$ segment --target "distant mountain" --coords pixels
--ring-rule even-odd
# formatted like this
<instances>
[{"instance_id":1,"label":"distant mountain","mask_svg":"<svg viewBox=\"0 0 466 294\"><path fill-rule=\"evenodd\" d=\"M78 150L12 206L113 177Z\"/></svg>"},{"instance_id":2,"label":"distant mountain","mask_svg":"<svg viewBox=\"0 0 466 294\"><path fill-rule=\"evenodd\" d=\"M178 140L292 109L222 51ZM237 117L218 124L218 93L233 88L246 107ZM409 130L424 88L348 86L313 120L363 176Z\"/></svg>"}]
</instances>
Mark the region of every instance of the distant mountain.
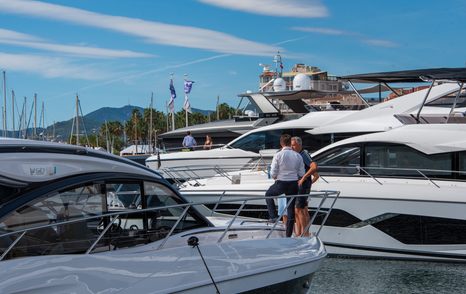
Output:
<instances>
[{"instance_id":1,"label":"distant mountain","mask_svg":"<svg viewBox=\"0 0 466 294\"><path fill-rule=\"evenodd\" d=\"M123 122L130 119L133 109L138 109L142 115L144 108L137 106L127 105L119 108L111 107L104 107L87 114L83 118L85 126L83 126L80 120L80 133L83 133L85 127L87 134L92 134L94 129L95 130L99 129L105 121L118 121ZM68 120L55 123L55 136L61 140L65 140L69 138L73 122L73 118ZM196 112L206 115L216 112L215 111L192 108L192 112ZM47 127L47 134L53 134L53 126L51 125ZM14 136L10 130L6 136L11 136L18 137L17 132ZM37 134L42 133L43 129L37 129ZM32 134L32 129L28 129L28 134ZM0 129L0 137L3 132Z\"/></svg>"},{"instance_id":2,"label":"distant mountain","mask_svg":"<svg viewBox=\"0 0 466 294\"><path fill-rule=\"evenodd\" d=\"M128 105L120 108L108 107L104 107L92 112L88 114L83 117L85 125L86 130L88 134L92 134L93 130L98 130L105 121L118 121L122 122L129 120L134 109L138 109L142 115L144 108L137 106ZM70 120L55 123L55 132L56 136L60 136L63 138L69 138L73 121L73 119L68 119ZM215 111L192 108L192 112L198 112L204 115L207 115ZM47 133L50 134L53 132L51 125L47 129ZM83 129L83 126L80 126L80 129Z\"/></svg>"},{"instance_id":3,"label":"distant mountain","mask_svg":"<svg viewBox=\"0 0 466 294\"><path fill-rule=\"evenodd\" d=\"M215 113L215 111L211 110L204 110L195 108L191 108L191 111L194 113L200 113L206 116L212 113Z\"/></svg>"},{"instance_id":4,"label":"distant mountain","mask_svg":"<svg viewBox=\"0 0 466 294\"><path fill-rule=\"evenodd\" d=\"M87 133L92 134L94 130L98 130L105 121L118 121L123 122L128 120L131 116L133 109L138 109L142 114L144 109L137 106L127 105L120 108L104 107L83 116L84 126L80 126L80 129L84 131L84 127L85 127ZM64 138L69 138L73 122L73 118L68 120L55 123L55 135ZM50 135L53 131L53 126L47 127L47 131Z\"/></svg>"}]
</instances>

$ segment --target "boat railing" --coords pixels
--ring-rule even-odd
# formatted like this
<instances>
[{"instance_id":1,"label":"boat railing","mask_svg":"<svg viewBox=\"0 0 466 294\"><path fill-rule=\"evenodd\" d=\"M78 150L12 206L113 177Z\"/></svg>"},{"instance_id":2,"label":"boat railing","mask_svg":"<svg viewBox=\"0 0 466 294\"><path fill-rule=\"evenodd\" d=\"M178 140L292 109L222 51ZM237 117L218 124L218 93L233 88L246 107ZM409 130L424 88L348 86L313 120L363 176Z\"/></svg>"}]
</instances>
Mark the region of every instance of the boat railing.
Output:
<instances>
[{"instance_id":1,"label":"boat railing","mask_svg":"<svg viewBox=\"0 0 466 294\"><path fill-rule=\"evenodd\" d=\"M442 180L448 180L462 178L466 181L466 171L434 169L414 168L398 168L376 167L368 166L362 167L358 165L350 166L319 166L319 172L320 178L327 183L329 183L328 177L333 176L358 177L363 176L369 177L380 185L384 185L380 178L421 178L428 181L438 188L441 188L435 181Z\"/></svg>"},{"instance_id":2,"label":"boat railing","mask_svg":"<svg viewBox=\"0 0 466 294\"><path fill-rule=\"evenodd\" d=\"M197 165L173 167L162 168L161 171L165 177L173 180L178 186L183 185L197 186L201 184L198 180L206 178L205 173L211 174L206 177L222 177L232 181L234 180L231 173L241 171L262 171L267 172L267 167L268 165L263 158L259 157L258 159L247 164L239 165L224 165L226 164L218 165Z\"/></svg>"},{"instance_id":3,"label":"boat railing","mask_svg":"<svg viewBox=\"0 0 466 294\"><path fill-rule=\"evenodd\" d=\"M183 152L187 152L197 150L206 150L218 148L225 146L225 144L213 144L208 148L204 148L204 145L197 145L190 147L182 147L184 146L178 147L174 147L164 148L162 149L163 153L170 153Z\"/></svg>"},{"instance_id":4,"label":"boat railing","mask_svg":"<svg viewBox=\"0 0 466 294\"><path fill-rule=\"evenodd\" d=\"M233 200L221 198L215 201L205 202L191 202L180 204L147 208L131 209L127 209L95 215L84 216L74 219L53 222L48 224L40 225L35 225L30 227L12 231L3 229L4 233L0 235L3 245L5 240L12 240L11 244L4 247L0 259L1 260L5 259L22 241L29 234L35 231L41 233L43 229L51 229L58 232L62 226L76 224L82 222L95 221L102 225L98 231L99 233L96 237L91 240L78 240L81 241L89 241L89 245L86 249L70 253L82 253L89 254L93 253L101 242L116 224L121 225L121 220L130 215L154 212L159 212L163 210L177 209L182 209L182 213L178 216L175 216L176 220L164 237L150 242L161 241L156 249L162 249L178 227L181 221L185 219L189 211L194 207L198 207L206 210L205 205L213 205L216 207L220 204L226 202L230 203L235 202L241 204L234 216L222 214L219 216L231 218L225 228L219 227L222 231L216 243L221 243L226 235L229 231L250 222L263 223L269 221L249 218L246 219L240 216L241 212L248 203L260 200L266 202L264 197L242 195L243 197ZM325 216L318 231L313 236L318 236L320 231L340 194L338 191L315 191L310 194L302 195L276 196L270 196L275 199L284 198L293 199L300 196L305 197L322 198L316 212L306 230L308 231L318 214L323 212ZM249 229L269 231L265 238L269 239L272 233L284 229L281 225L278 229L279 219L274 222L267 225L248 226ZM332 199L330 205L324 206L328 199ZM217 216L219 212L213 211L211 216ZM107 250L115 250L119 248L115 247ZM292 201L287 201L289 205ZM115 239L119 238L114 236Z\"/></svg>"}]
</instances>

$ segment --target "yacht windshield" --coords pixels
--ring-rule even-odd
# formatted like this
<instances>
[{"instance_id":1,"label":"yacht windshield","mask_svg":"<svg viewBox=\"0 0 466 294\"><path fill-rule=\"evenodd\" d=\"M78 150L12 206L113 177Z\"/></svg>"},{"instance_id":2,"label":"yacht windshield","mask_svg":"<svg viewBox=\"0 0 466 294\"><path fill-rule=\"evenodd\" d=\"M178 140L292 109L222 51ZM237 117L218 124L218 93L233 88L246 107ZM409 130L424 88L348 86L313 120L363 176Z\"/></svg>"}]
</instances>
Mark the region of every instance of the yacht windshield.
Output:
<instances>
[{"instance_id":1,"label":"yacht windshield","mask_svg":"<svg viewBox=\"0 0 466 294\"><path fill-rule=\"evenodd\" d=\"M342 146L330 150L316 157L315 160L319 166L319 172L333 174L357 174L359 171L357 167L360 165L360 146Z\"/></svg>"},{"instance_id":2,"label":"yacht windshield","mask_svg":"<svg viewBox=\"0 0 466 294\"><path fill-rule=\"evenodd\" d=\"M210 226L208 222L204 219L192 208L185 211L185 201L162 183L136 180L130 181L126 180L122 181L110 179L105 183L84 183L70 189L48 192L44 195L38 195L32 200L0 218L0 234L14 233L0 237L0 254L4 253L23 232L27 231L7 254L6 258L52 254L70 254L83 253L91 248L95 251L105 251L131 247L156 241L166 237L173 227L173 234L194 228ZM147 211L137 211L143 209L150 209Z\"/></svg>"}]
</instances>

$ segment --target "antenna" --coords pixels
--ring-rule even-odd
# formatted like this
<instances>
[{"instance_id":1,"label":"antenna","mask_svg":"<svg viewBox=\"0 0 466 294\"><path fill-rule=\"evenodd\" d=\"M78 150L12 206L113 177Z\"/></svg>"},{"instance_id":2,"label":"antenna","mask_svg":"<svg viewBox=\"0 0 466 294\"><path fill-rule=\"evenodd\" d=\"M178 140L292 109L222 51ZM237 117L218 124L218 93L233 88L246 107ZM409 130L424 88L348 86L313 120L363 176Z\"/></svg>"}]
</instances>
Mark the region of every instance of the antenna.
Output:
<instances>
[{"instance_id":1,"label":"antenna","mask_svg":"<svg viewBox=\"0 0 466 294\"><path fill-rule=\"evenodd\" d=\"M278 77L282 75L283 68L282 59L280 53L280 51L277 51L277 53L274 57L273 61L275 64L275 69L276 77ZM280 75L278 75L278 67L280 67Z\"/></svg>"}]
</instances>

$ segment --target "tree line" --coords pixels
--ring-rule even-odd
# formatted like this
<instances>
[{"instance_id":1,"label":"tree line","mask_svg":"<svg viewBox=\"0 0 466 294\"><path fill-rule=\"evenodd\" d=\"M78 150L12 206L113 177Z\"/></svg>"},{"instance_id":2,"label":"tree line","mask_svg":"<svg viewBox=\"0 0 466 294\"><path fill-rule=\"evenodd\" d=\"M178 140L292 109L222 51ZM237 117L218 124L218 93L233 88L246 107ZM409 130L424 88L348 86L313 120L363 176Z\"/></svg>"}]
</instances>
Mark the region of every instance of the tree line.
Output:
<instances>
[{"instance_id":1,"label":"tree line","mask_svg":"<svg viewBox=\"0 0 466 294\"><path fill-rule=\"evenodd\" d=\"M79 141L80 145L89 145L93 147L101 147L113 153L118 154L120 150L130 145L136 144L138 145L149 144L151 113L152 111L152 144L154 144L154 139L156 135L171 130L171 122L172 124L171 113L167 118L167 114L150 108L145 108L142 113L137 109L133 109L130 118L125 121L108 121L104 123L96 130L86 136L80 136ZM236 109L231 107L227 103L218 104L218 112L211 112L207 115L197 112L188 114L189 125L193 125L231 118L236 114ZM186 118L184 109L175 113L175 128L181 128L186 126ZM72 134L71 144L76 144L76 135Z\"/></svg>"}]
</instances>

